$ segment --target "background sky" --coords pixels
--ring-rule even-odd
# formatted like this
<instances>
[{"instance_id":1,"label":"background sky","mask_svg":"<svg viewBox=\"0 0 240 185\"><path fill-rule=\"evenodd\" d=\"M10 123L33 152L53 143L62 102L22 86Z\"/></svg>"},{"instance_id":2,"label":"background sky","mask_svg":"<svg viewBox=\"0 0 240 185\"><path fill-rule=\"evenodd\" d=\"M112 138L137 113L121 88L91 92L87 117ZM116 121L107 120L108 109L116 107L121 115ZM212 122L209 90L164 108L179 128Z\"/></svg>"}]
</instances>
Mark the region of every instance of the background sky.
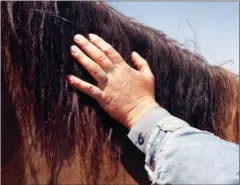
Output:
<instances>
[{"instance_id":1,"label":"background sky","mask_svg":"<svg viewBox=\"0 0 240 185\"><path fill-rule=\"evenodd\" d=\"M207 59L211 64L220 65L228 61L232 61L222 66L239 75L239 2L107 2L113 7L122 13L135 19L136 21L152 27L162 31L182 44L187 48L193 51L196 51Z\"/></svg>"}]
</instances>

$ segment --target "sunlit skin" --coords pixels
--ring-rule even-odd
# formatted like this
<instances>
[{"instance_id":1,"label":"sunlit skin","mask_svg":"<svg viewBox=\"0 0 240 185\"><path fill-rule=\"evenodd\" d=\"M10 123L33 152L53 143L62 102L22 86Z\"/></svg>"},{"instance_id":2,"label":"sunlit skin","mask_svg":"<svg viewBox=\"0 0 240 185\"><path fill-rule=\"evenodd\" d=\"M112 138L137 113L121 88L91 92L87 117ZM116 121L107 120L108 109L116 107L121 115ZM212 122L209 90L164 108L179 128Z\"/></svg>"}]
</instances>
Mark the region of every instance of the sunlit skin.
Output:
<instances>
[{"instance_id":1,"label":"sunlit skin","mask_svg":"<svg viewBox=\"0 0 240 185\"><path fill-rule=\"evenodd\" d=\"M89 39L88 39L81 35L77 34L74 38L76 45L71 46L71 53L75 60L86 69L97 82L97 86L94 85L82 80L75 76L69 74L67 77L68 82L75 88L84 93L94 98L108 114L121 123L126 127L130 129L137 120L152 109L160 107L155 100L154 91L154 77L146 60L144 60L137 52L132 52L131 57L134 64L137 68L136 70L128 65L117 51L113 47L98 36L94 34L89 34Z\"/></svg>"}]
</instances>

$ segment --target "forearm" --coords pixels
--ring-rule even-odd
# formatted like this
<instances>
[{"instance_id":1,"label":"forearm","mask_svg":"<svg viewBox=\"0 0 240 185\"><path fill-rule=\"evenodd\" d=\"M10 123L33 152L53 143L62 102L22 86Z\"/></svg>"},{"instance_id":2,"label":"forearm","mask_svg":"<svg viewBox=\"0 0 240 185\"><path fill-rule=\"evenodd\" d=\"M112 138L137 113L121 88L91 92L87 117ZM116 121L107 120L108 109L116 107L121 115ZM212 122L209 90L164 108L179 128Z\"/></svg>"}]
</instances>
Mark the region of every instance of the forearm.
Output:
<instances>
[{"instance_id":1,"label":"forearm","mask_svg":"<svg viewBox=\"0 0 240 185\"><path fill-rule=\"evenodd\" d=\"M146 154L145 167L153 183L162 184L170 183L173 184L184 184L195 183L204 184L208 183L229 184L239 184L239 150L238 145L233 144L220 139L208 132L201 131L191 127L185 122L172 116L166 111L163 109L155 109L147 114L146 116L139 120L137 122L132 128L129 134L129 137L140 150Z\"/></svg>"}]
</instances>

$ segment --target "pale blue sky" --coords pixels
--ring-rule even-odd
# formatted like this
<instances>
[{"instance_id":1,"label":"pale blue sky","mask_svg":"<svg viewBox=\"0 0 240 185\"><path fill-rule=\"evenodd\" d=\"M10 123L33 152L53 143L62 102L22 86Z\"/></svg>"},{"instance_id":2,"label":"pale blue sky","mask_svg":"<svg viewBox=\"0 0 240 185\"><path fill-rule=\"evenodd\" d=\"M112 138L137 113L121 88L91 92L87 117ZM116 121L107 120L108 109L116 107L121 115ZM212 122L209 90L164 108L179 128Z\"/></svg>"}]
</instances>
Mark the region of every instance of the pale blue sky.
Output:
<instances>
[{"instance_id":1,"label":"pale blue sky","mask_svg":"<svg viewBox=\"0 0 240 185\"><path fill-rule=\"evenodd\" d=\"M235 63L229 63L224 66L233 72L239 74L239 2L109 2L110 5L124 14L134 18L139 22L162 31L171 37L177 40L181 43L185 43L186 47L194 51L196 48L190 40L196 41L197 45L197 52L203 56L211 63L219 65L229 60L233 60ZM196 37L188 24L188 21L196 34Z\"/></svg>"}]
</instances>

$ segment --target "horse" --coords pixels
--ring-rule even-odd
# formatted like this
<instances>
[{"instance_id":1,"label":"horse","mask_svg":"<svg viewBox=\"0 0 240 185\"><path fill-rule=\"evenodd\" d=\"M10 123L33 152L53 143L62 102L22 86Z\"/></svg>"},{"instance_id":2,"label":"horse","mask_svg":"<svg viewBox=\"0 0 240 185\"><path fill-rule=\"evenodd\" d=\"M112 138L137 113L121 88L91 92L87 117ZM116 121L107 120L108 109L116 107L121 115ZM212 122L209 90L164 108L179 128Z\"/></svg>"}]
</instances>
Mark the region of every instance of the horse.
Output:
<instances>
[{"instance_id":1,"label":"horse","mask_svg":"<svg viewBox=\"0 0 240 185\"><path fill-rule=\"evenodd\" d=\"M95 33L112 45L123 57L128 64L133 67L130 57L132 50L136 51L147 60L155 78L155 93L156 101L173 115L186 121L193 127L211 132L223 139L237 143L239 138L238 113L238 76L220 67L209 64L203 57L184 48L177 42L160 31L138 23L134 20L118 12L103 2L37 2L1 2L1 25L2 29L1 42L2 63L1 67L2 131L2 184L9 184L145 184L150 183L144 170L144 155L136 149L127 137L128 130L104 112L94 99L70 87L66 81L66 74L73 74L91 83L96 83L92 77L71 57L69 49L73 42L73 36L78 33L86 36L90 33Z\"/></svg>"}]
</instances>

